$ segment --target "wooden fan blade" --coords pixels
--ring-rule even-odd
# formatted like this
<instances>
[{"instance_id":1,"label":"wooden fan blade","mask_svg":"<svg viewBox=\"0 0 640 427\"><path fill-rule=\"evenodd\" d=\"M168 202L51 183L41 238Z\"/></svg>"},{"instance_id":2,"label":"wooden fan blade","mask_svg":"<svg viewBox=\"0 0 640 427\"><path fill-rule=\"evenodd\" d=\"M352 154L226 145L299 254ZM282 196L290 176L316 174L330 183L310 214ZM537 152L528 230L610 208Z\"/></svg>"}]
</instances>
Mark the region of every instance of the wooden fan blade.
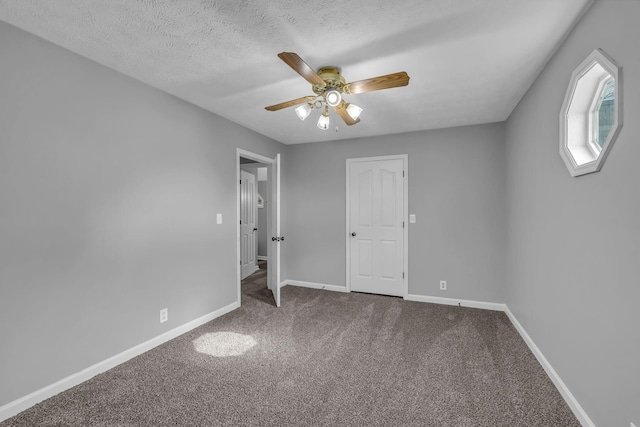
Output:
<instances>
[{"instance_id":1,"label":"wooden fan blade","mask_svg":"<svg viewBox=\"0 0 640 427\"><path fill-rule=\"evenodd\" d=\"M277 56L298 73L310 83L313 85L320 85L324 87L326 84L322 78L308 65L295 53L291 52L282 52Z\"/></svg>"},{"instance_id":2,"label":"wooden fan blade","mask_svg":"<svg viewBox=\"0 0 640 427\"><path fill-rule=\"evenodd\" d=\"M314 99L316 97L310 96L306 96L300 98L288 101L278 104L266 107L265 108L266 110L271 111L275 111L293 106L308 102Z\"/></svg>"},{"instance_id":3,"label":"wooden fan blade","mask_svg":"<svg viewBox=\"0 0 640 427\"><path fill-rule=\"evenodd\" d=\"M410 78L406 72L400 72L381 76L345 84L344 92L350 94L356 94L404 86L407 86Z\"/></svg>"},{"instance_id":4,"label":"wooden fan blade","mask_svg":"<svg viewBox=\"0 0 640 427\"><path fill-rule=\"evenodd\" d=\"M334 108L334 109L347 125L350 126L360 122L359 118L355 120L349 115L346 109L346 102L343 100L340 104L332 108Z\"/></svg>"}]
</instances>

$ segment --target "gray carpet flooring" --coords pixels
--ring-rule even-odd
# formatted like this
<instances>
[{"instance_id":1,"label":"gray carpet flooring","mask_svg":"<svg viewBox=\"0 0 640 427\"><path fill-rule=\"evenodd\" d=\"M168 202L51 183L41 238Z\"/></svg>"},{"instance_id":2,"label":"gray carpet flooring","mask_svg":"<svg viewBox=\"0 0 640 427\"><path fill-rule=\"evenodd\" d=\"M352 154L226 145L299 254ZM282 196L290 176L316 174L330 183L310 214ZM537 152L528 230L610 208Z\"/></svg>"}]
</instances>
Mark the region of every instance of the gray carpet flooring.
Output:
<instances>
[{"instance_id":1,"label":"gray carpet flooring","mask_svg":"<svg viewBox=\"0 0 640 427\"><path fill-rule=\"evenodd\" d=\"M504 313L407 301L397 298L355 293L340 293L287 286L282 289L283 306L277 309L265 284L265 270L261 270L243 282L242 307L43 402L0 424L4 427L11 426L576 426L580 425Z\"/></svg>"}]
</instances>

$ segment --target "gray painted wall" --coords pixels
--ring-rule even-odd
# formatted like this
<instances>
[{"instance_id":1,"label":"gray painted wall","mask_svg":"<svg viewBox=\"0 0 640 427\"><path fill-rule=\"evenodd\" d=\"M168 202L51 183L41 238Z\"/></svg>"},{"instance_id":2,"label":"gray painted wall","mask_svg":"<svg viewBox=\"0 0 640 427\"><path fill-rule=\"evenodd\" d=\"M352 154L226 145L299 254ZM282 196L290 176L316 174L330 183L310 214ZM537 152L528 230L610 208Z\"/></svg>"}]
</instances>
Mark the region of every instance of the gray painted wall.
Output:
<instances>
[{"instance_id":1,"label":"gray painted wall","mask_svg":"<svg viewBox=\"0 0 640 427\"><path fill-rule=\"evenodd\" d=\"M270 157L287 152L285 146L0 22L0 201L0 346L0 406L59 380L169 330L236 301L236 146ZM169 322L159 325L159 309L169 307ZM223 214L223 225L216 225L216 213Z\"/></svg>"},{"instance_id":2,"label":"gray painted wall","mask_svg":"<svg viewBox=\"0 0 640 427\"><path fill-rule=\"evenodd\" d=\"M287 249L288 279L342 286L346 285L346 159L351 158L397 154L409 154L409 213L416 214L417 222L409 225L409 293L493 302L503 302L506 219L505 188L505 149L502 123L360 139L289 146L286 194L291 202L286 205L288 231L285 243ZM440 279L447 280L449 291L439 291Z\"/></svg>"},{"instance_id":3,"label":"gray painted wall","mask_svg":"<svg viewBox=\"0 0 640 427\"><path fill-rule=\"evenodd\" d=\"M630 420L640 427L640 319L637 306L640 301L640 202L638 186L640 182L640 143L640 56L638 52L640 8L639 1L602 1L598 0L578 25L521 102L506 124L509 229L506 298L507 304L594 422L600 426L629 426ZM623 68L624 126L601 172L572 179L558 153L559 113L572 71L596 48L602 48Z\"/></svg>"},{"instance_id":4,"label":"gray painted wall","mask_svg":"<svg viewBox=\"0 0 640 427\"><path fill-rule=\"evenodd\" d=\"M409 225L409 292L415 294L498 302L505 301L597 425L640 425L639 321L635 305L640 299L640 203L637 196L639 146L640 60L635 45L639 37L640 2L598 0L555 56L506 124L493 124L363 139L286 147L0 22L0 213L0 406L184 323L235 301L236 194L235 147L270 157L283 152L282 278L338 285L345 285L345 159L392 154L409 154L409 212L417 215L417 224ZM623 67L625 125L601 173L571 179L558 153L558 114L572 70L596 47L601 47ZM158 324L158 310L169 306L170 322ZM449 292L438 291L438 280L448 279ZM583 233L594 217L601 225ZM215 213L223 213L223 225L215 225ZM601 23L616 23L605 31Z\"/></svg>"}]
</instances>

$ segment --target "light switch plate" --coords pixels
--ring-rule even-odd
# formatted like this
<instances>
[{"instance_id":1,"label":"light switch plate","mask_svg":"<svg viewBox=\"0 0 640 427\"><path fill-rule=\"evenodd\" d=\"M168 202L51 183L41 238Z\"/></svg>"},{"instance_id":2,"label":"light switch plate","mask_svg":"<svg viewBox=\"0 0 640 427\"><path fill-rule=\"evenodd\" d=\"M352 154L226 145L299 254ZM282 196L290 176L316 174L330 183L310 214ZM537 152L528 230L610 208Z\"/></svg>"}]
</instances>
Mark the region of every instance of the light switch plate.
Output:
<instances>
[{"instance_id":1,"label":"light switch plate","mask_svg":"<svg viewBox=\"0 0 640 427\"><path fill-rule=\"evenodd\" d=\"M409 222L412 223L416 223L416 215L414 214L410 214L409 217Z\"/></svg>"},{"instance_id":2,"label":"light switch plate","mask_svg":"<svg viewBox=\"0 0 640 427\"><path fill-rule=\"evenodd\" d=\"M217 215L217 224L222 224L222 215L223 214L219 213Z\"/></svg>"}]
</instances>

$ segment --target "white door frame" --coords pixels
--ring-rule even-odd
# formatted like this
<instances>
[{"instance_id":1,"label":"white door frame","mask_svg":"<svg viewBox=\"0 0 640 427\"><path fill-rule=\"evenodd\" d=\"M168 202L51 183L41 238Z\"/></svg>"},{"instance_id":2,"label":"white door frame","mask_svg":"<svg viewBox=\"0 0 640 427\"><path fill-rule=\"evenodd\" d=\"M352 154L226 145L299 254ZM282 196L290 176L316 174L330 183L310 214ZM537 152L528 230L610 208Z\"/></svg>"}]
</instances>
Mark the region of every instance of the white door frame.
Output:
<instances>
[{"instance_id":1,"label":"white door frame","mask_svg":"<svg viewBox=\"0 0 640 427\"><path fill-rule=\"evenodd\" d=\"M240 177L241 206L240 210L241 218L240 224L241 234L241 280L258 271L258 263L256 258L257 254L257 193L257 177L255 173L249 171L241 166ZM242 202L243 192L247 190L246 181L253 181L253 198L246 199ZM243 245L244 237L248 235L247 228L250 224L251 234L249 241L244 244L251 244L252 249L248 255L246 249L243 251ZM251 213L245 212L244 219L242 215L243 207ZM253 219L253 221L241 222L248 218ZM247 259L242 259L243 252L247 257ZM250 206L245 206L247 202ZM253 260L249 264L249 259ZM246 262L243 266L242 261ZM243 191L243 186L245 187Z\"/></svg>"},{"instance_id":2,"label":"white door frame","mask_svg":"<svg viewBox=\"0 0 640 427\"><path fill-rule=\"evenodd\" d=\"M372 157L356 158L346 160L346 228L345 232L346 250L346 290L351 293L351 262L350 258L351 250L351 243L353 240L350 235L350 176L350 170L351 164L358 162L392 160L403 160L403 166L404 176L403 183L404 202L403 211L403 219L404 223L403 234L404 245L403 250L403 269L404 273L403 284L403 298L407 299L408 293L408 282L409 278L408 269L408 260L409 256L408 247L408 230L409 226L408 217L408 154L402 154L398 155L392 155Z\"/></svg>"},{"instance_id":3,"label":"white door frame","mask_svg":"<svg viewBox=\"0 0 640 427\"><path fill-rule=\"evenodd\" d=\"M237 147L236 152L236 252L236 267L237 299L238 305L241 306L241 276L240 219L240 175L241 173L240 158L247 158L267 165L268 169L268 188L276 188L274 184L279 179L272 167L280 156L278 153L275 158L269 158ZM267 275L270 289L274 285L279 287L279 283L273 283L272 276L276 278L276 282L279 280L280 261L279 257L271 256L272 244L267 244L267 256L269 260L268 268L269 272ZM272 213L272 209L269 209L267 216L267 237L273 235L278 231L273 229L273 223L278 220ZM275 204L276 198L271 190L267 200L271 200L276 211L281 208ZM271 260L277 259L277 265L273 265ZM271 269L277 273L274 275L271 274ZM279 305L279 300L275 302ZM278 187L276 191L280 191Z\"/></svg>"}]
</instances>

